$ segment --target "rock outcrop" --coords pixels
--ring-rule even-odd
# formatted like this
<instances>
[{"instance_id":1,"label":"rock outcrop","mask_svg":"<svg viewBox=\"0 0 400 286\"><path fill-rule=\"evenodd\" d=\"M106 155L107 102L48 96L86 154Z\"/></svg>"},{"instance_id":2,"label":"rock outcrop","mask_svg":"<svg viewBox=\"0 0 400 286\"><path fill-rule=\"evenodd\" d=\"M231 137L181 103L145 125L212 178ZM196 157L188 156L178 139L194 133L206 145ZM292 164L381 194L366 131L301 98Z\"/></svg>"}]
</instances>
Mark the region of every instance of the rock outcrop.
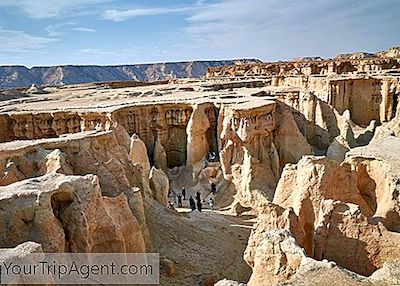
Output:
<instances>
[{"instance_id":1,"label":"rock outcrop","mask_svg":"<svg viewBox=\"0 0 400 286\"><path fill-rule=\"evenodd\" d=\"M248 204L255 201L255 196L260 195L270 199L279 174L279 157L273 141L272 132L276 130L276 104L273 102L268 103L255 108L256 104L250 107L245 106L229 107L225 107L219 120L222 124L220 136L222 149L220 155L224 177L229 180L231 178L239 190L239 196Z\"/></svg>"},{"instance_id":2,"label":"rock outcrop","mask_svg":"<svg viewBox=\"0 0 400 286\"><path fill-rule=\"evenodd\" d=\"M264 285L271 284L273 285L291 278L296 273L300 266L302 261L306 256L303 249L299 246L287 230L275 230L277 231L264 232L260 238L261 240L256 249L254 255L252 257L253 274L248 283L249 286L256 285Z\"/></svg>"},{"instance_id":3,"label":"rock outcrop","mask_svg":"<svg viewBox=\"0 0 400 286\"><path fill-rule=\"evenodd\" d=\"M122 194L116 197L102 197L98 178L92 175L82 176L68 176L57 174L52 174L15 183L1 188L0 192L1 216L1 247L14 247L26 241L34 241L41 244L44 252L145 252L145 247L141 227L130 210L126 196Z\"/></svg>"},{"instance_id":4,"label":"rock outcrop","mask_svg":"<svg viewBox=\"0 0 400 286\"><path fill-rule=\"evenodd\" d=\"M275 275L273 279L281 281L285 280L278 270L275 274L260 274L264 272L273 273L269 270L276 265L274 261L274 252L264 252L265 256L257 265L255 257L259 247L262 251L263 240L268 245L272 245L263 234L282 229L290 231L299 246L304 249L304 255L319 260L328 259L356 273L368 276L387 262L396 261L400 254L396 247L400 239L398 231L398 217L399 213L397 192L398 184L398 154L394 153L398 145L398 138L392 136L375 138L369 146L353 148L348 154L344 162L340 165L323 157L304 157L296 165L288 164L284 169L276 190L272 204L263 206L258 216L258 221L251 235L244 259L254 268L250 282L254 285L263 285L262 278ZM291 274L297 273L298 267Z\"/></svg>"},{"instance_id":5,"label":"rock outcrop","mask_svg":"<svg viewBox=\"0 0 400 286\"><path fill-rule=\"evenodd\" d=\"M312 153L311 147L298 129L290 111L272 101L258 103L255 99L252 103L224 107L219 119L221 126L220 136L222 149L220 153L222 168L225 179L232 180L238 189L238 200L247 205L252 205L267 200L272 200L273 194L283 166L289 162L297 162L303 154ZM290 144L295 144L295 148Z\"/></svg>"},{"instance_id":6,"label":"rock outcrop","mask_svg":"<svg viewBox=\"0 0 400 286\"><path fill-rule=\"evenodd\" d=\"M150 181L150 186L153 192L153 198L157 201L165 206L167 205L168 199L168 193L170 189L169 184L169 180L167 176L161 169L157 169L154 167L152 167L149 177Z\"/></svg>"},{"instance_id":7,"label":"rock outcrop","mask_svg":"<svg viewBox=\"0 0 400 286\"><path fill-rule=\"evenodd\" d=\"M400 168L399 170L400 162L398 148L400 141L399 137L389 136L380 138L380 131L368 146L355 148L350 151L346 154L347 157L345 161L349 163L357 171L359 179L359 184L364 190L364 195L373 208L374 212L372 219L376 222L381 222L389 229L398 232L400 231L400 201L399 197L400 189Z\"/></svg>"},{"instance_id":8,"label":"rock outcrop","mask_svg":"<svg viewBox=\"0 0 400 286\"><path fill-rule=\"evenodd\" d=\"M187 128L187 133L188 137L187 142L187 165L195 166L199 164L202 164L202 160L204 160L208 154L210 150L209 142L207 140L207 132L211 126L209 118L206 112L214 112L214 108L208 104L204 104L195 106L192 114L189 120Z\"/></svg>"}]
</instances>

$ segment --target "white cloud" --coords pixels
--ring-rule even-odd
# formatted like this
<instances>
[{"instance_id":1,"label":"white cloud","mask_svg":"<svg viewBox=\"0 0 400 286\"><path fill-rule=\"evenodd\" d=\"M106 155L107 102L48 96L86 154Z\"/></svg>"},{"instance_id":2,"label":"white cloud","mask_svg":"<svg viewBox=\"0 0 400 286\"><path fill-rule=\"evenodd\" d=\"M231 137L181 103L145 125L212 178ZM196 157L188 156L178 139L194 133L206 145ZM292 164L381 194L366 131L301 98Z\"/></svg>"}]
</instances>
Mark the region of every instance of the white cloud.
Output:
<instances>
[{"instance_id":1,"label":"white cloud","mask_svg":"<svg viewBox=\"0 0 400 286\"><path fill-rule=\"evenodd\" d=\"M50 26L46 26L44 29L48 34L49 37L57 37L61 35L61 34L63 34L58 31L58 27L56 27L53 25L48 25Z\"/></svg>"},{"instance_id":2,"label":"white cloud","mask_svg":"<svg viewBox=\"0 0 400 286\"><path fill-rule=\"evenodd\" d=\"M119 22L138 17L147 16L159 15L166 14L173 14L187 12L196 9L193 7L185 7L181 8L143 8L123 10L106 10L103 14L103 19L112 21Z\"/></svg>"},{"instance_id":3,"label":"white cloud","mask_svg":"<svg viewBox=\"0 0 400 286\"><path fill-rule=\"evenodd\" d=\"M23 31L12 30L8 30L0 28L0 52L10 53L20 52L24 52L41 49L45 47L49 43L57 41L57 39L43 37L39 37L31 35Z\"/></svg>"},{"instance_id":4,"label":"white cloud","mask_svg":"<svg viewBox=\"0 0 400 286\"><path fill-rule=\"evenodd\" d=\"M50 0L0 0L0 6L12 6L16 7L21 10L29 16L33 18L39 18L37 19L45 18L49 18L57 16L63 12L69 11L81 8L88 5L101 3L103 2L107 2L107 0Z\"/></svg>"},{"instance_id":5,"label":"white cloud","mask_svg":"<svg viewBox=\"0 0 400 286\"><path fill-rule=\"evenodd\" d=\"M48 34L49 37L58 37L62 35L61 29L66 26L72 26L76 25L76 24L72 22L68 22L66 23L60 23L52 25L46 26L44 29Z\"/></svg>"},{"instance_id":6,"label":"white cloud","mask_svg":"<svg viewBox=\"0 0 400 286\"><path fill-rule=\"evenodd\" d=\"M82 55L95 56L113 55L116 53L102 50L95 48L83 48L78 50L78 53Z\"/></svg>"},{"instance_id":7,"label":"white cloud","mask_svg":"<svg viewBox=\"0 0 400 286\"><path fill-rule=\"evenodd\" d=\"M205 49L216 57L235 57L262 56L266 59L289 59L295 56L316 55L333 55L339 50L370 49L377 38L381 37L375 31L393 30L396 25L387 23L395 21L387 14L396 14L393 8L395 0L380 1L366 0L339 0L335 1L313 0L302 1L294 0L220 0L211 4L207 4L195 10L187 17L188 25L185 30L191 38L189 45L199 50Z\"/></svg>"},{"instance_id":8,"label":"white cloud","mask_svg":"<svg viewBox=\"0 0 400 286\"><path fill-rule=\"evenodd\" d=\"M93 33L98 31L92 28L77 26L77 24L72 22L68 22L66 23L60 23L52 25L46 26L44 29L48 34L49 37L58 37L62 35L64 31L68 30L71 31L82 32ZM74 26L71 28L67 28L68 25L69 27Z\"/></svg>"},{"instance_id":9,"label":"white cloud","mask_svg":"<svg viewBox=\"0 0 400 286\"><path fill-rule=\"evenodd\" d=\"M76 28L72 28L71 30L81 32L94 33L98 31L96 30L91 28L85 27L74 27Z\"/></svg>"}]
</instances>

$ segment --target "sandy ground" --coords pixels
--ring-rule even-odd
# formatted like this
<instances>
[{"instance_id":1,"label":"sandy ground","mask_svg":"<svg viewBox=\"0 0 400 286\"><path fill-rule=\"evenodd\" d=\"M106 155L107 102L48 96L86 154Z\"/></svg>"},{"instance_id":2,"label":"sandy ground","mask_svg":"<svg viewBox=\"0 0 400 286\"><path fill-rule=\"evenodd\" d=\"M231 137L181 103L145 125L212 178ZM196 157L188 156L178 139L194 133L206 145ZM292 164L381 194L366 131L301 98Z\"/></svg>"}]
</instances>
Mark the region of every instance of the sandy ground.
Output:
<instances>
[{"instance_id":1,"label":"sandy ground","mask_svg":"<svg viewBox=\"0 0 400 286\"><path fill-rule=\"evenodd\" d=\"M165 208L156 203L147 202L147 222L149 226L151 241L150 251L160 253L160 257L172 260L176 265L176 274L170 277L162 274L160 278L160 285L212 285L220 279L227 278L241 282L247 282L251 274L251 268L243 261L243 255L253 223L252 221L245 221L240 218L225 215L219 212L206 209L202 212L196 211L191 212L186 208L181 208L174 211Z\"/></svg>"}]
</instances>

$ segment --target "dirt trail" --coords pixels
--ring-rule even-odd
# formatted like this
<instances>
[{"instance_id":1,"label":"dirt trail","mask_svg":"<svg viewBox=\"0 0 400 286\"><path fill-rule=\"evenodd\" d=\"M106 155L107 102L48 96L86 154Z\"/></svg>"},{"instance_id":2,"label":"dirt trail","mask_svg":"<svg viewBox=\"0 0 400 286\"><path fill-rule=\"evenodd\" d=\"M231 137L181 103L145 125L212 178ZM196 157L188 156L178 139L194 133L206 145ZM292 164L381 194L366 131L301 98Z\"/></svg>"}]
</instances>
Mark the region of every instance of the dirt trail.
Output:
<instances>
[{"instance_id":1,"label":"dirt trail","mask_svg":"<svg viewBox=\"0 0 400 286\"><path fill-rule=\"evenodd\" d=\"M150 251L160 253L160 258L167 258L176 263L176 275L169 277L160 275L160 285L213 285L213 280L217 281L226 277L241 282L247 282L251 274L251 269L243 260L243 253L246 247L249 234L253 223L249 221L244 221L240 218L225 215L207 209L201 213L197 211L191 212L187 209L179 209L179 212L167 209L147 201L147 222L149 227L152 245Z\"/></svg>"}]
</instances>

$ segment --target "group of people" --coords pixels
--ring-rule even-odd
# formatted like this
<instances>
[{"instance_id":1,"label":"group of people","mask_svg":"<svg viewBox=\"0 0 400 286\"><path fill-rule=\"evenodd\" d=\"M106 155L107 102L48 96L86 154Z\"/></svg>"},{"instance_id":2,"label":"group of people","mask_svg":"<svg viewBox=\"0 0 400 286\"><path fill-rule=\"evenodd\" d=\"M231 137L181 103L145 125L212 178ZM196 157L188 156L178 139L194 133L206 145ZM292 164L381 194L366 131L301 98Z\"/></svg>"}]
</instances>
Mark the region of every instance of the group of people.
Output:
<instances>
[{"instance_id":1,"label":"group of people","mask_svg":"<svg viewBox=\"0 0 400 286\"><path fill-rule=\"evenodd\" d=\"M201 212L203 208L202 202L205 202L205 200L202 201L201 196L201 194L198 190L196 193L195 200L191 195L189 198L189 206L191 210L192 211L197 210L196 209ZM187 199L186 198L186 189L182 188L180 194L179 192L176 196L177 200L177 205L180 209L183 205L182 201ZM211 210L214 210L214 199L211 195L208 199L208 204ZM211 191L214 196L216 191L216 186L213 182L211 185ZM171 201L169 201L168 207L172 209L174 209L174 203Z\"/></svg>"},{"instance_id":2,"label":"group of people","mask_svg":"<svg viewBox=\"0 0 400 286\"><path fill-rule=\"evenodd\" d=\"M202 205L201 194L198 190L196 193L196 203L192 196L190 196L189 201L189 203L191 211L192 211L196 210L196 206L198 211L202 212ZM213 210L214 208L214 201L213 197L209 197L208 202L210 209Z\"/></svg>"}]
</instances>

